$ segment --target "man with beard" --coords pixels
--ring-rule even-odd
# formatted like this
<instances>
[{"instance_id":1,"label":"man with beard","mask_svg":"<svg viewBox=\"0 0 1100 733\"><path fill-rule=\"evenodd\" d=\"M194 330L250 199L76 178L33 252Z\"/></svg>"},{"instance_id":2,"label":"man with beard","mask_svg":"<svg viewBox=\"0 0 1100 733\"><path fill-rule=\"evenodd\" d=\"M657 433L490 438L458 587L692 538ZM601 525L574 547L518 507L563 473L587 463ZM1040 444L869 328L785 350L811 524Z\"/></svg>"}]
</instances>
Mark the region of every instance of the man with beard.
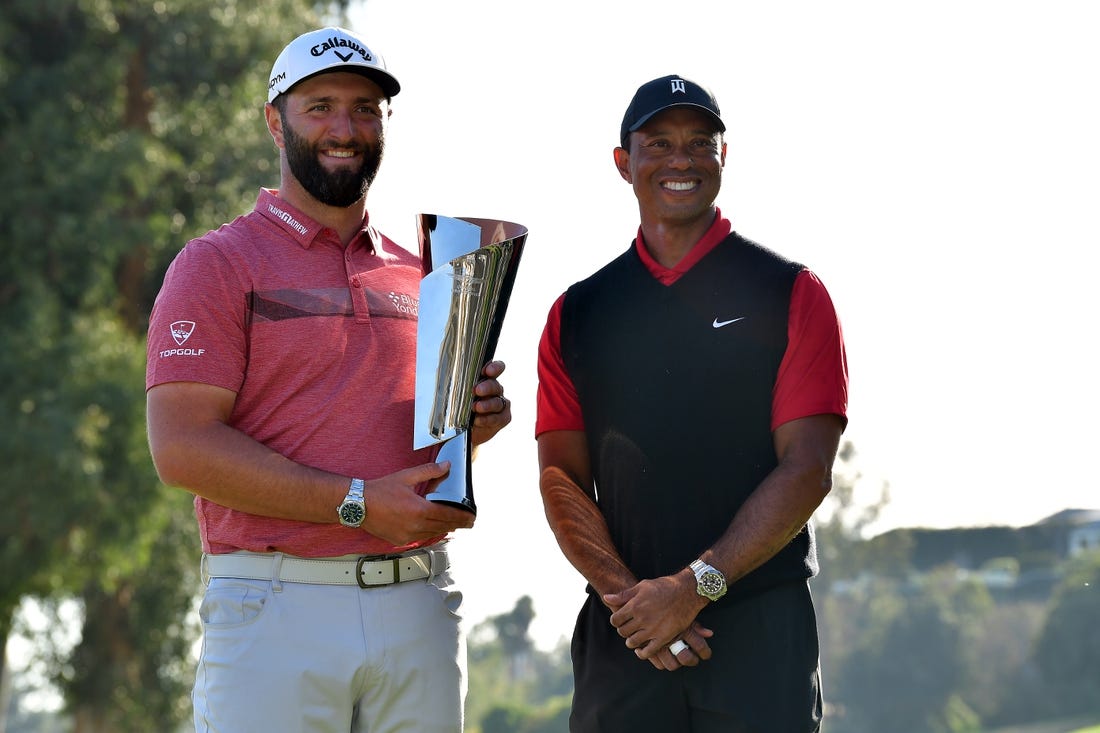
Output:
<instances>
[{"instance_id":1,"label":"man with beard","mask_svg":"<svg viewBox=\"0 0 1100 733\"><path fill-rule=\"evenodd\" d=\"M461 731L465 686L465 642L459 625L461 597L449 568L446 541L454 530L473 526L474 514L423 498L449 470L432 449L412 450L419 260L371 226L365 197L380 163L397 80L360 36L338 27L303 34L285 48L273 65L264 116L280 156L280 188L261 190L254 211L186 244L167 272L150 320L147 374L148 433L152 457L163 482L193 492L202 545L205 593L200 610L205 635L192 698L197 731ZM499 381L504 364L491 361L474 390L473 445L487 441L512 419Z\"/></svg>"}]
</instances>

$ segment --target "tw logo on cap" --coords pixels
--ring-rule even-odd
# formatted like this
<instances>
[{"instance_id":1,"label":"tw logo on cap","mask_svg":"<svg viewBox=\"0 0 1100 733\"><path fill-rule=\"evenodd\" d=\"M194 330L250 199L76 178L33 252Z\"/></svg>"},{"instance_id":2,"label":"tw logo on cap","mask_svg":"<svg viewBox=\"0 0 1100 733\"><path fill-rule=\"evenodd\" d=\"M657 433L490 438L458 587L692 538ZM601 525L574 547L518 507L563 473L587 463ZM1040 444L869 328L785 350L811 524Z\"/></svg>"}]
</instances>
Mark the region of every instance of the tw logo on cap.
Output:
<instances>
[{"instance_id":1,"label":"tw logo on cap","mask_svg":"<svg viewBox=\"0 0 1100 733\"><path fill-rule=\"evenodd\" d=\"M672 79L670 82L670 89L671 93L679 93L686 94L687 92L685 82L683 79Z\"/></svg>"}]
</instances>

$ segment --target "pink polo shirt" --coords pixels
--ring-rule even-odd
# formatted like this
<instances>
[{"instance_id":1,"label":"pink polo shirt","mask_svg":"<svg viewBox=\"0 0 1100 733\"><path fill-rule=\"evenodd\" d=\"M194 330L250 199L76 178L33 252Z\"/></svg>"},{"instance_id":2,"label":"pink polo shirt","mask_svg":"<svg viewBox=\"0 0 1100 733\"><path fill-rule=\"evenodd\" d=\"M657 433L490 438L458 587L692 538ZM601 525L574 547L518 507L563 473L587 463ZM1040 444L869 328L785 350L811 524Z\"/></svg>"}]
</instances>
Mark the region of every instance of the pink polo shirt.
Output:
<instances>
[{"instance_id":1,"label":"pink polo shirt","mask_svg":"<svg viewBox=\"0 0 1100 733\"><path fill-rule=\"evenodd\" d=\"M412 450L416 339L420 274L420 260L367 224L345 250L337 236L279 198L276 191L261 189L254 211L188 243L171 264L153 309L149 331L146 388L176 380L206 383L234 391L238 396L228 424L295 462L337 473L371 479L432 460L436 449ZM221 553L241 549L260 552L279 551L307 557L385 553L400 549L363 531L336 524L321 524L255 516L196 497L195 506L204 552Z\"/></svg>"}]
</instances>

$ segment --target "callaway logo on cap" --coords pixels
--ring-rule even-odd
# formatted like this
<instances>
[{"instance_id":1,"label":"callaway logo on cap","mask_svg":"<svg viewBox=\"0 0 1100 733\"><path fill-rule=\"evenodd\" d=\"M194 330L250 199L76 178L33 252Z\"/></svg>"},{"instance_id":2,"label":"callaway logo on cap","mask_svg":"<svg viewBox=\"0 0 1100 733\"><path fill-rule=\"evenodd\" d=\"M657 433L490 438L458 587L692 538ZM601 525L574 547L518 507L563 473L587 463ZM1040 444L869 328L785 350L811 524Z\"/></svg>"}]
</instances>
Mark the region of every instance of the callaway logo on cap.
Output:
<instances>
[{"instance_id":1,"label":"callaway logo on cap","mask_svg":"<svg viewBox=\"0 0 1100 733\"><path fill-rule=\"evenodd\" d=\"M362 37L349 30L337 27L328 27L306 33L298 37L286 46L275 61L270 75L268 101L272 102L279 95L288 91L296 84L310 77L324 72L343 71L358 73L366 76L379 85L388 97L394 97L400 90L400 85L396 78L387 71L382 57L371 51Z\"/></svg>"},{"instance_id":2,"label":"callaway logo on cap","mask_svg":"<svg viewBox=\"0 0 1100 733\"><path fill-rule=\"evenodd\" d=\"M621 125L620 140L622 147L627 148L629 135L640 128L653 116L666 109L685 106L697 108L709 114L720 132L726 131L716 99L708 89L692 81L676 75L670 75L647 82L638 88L626 111Z\"/></svg>"}]
</instances>

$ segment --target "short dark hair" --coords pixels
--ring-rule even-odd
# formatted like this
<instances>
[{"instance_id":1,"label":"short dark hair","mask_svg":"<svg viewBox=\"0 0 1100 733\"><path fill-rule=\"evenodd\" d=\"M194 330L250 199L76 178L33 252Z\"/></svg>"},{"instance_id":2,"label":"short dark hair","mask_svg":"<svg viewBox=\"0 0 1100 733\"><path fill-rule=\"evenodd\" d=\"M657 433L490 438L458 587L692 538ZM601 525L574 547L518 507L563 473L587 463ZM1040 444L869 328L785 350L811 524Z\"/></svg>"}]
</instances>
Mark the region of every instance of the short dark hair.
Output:
<instances>
[{"instance_id":1,"label":"short dark hair","mask_svg":"<svg viewBox=\"0 0 1100 733\"><path fill-rule=\"evenodd\" d=\"M288 101L288 95L284 94L279 94L271 103L279 112L282 118L285 120Z\"/></svg>"}]
</instances>

